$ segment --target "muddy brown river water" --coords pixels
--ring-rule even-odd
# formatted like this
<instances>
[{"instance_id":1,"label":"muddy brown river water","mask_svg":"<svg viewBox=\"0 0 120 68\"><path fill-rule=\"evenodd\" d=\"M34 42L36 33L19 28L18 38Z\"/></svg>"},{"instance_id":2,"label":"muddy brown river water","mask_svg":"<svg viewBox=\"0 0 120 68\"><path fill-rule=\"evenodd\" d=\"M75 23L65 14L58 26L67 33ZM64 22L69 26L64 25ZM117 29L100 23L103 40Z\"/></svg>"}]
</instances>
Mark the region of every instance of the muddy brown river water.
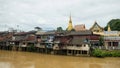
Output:
<instances>
[{"instance_id":1,"label":"muddy brown river water","mask_svg":"<svg viewBox=\"0 0 120 68\"><path fill-rule=\"evenodd\" d=\"M116 57L118 58L102 58L86 57L82 57L66 56L54 55L42 54L38 53L22 52L8 51L4 51L0 50L0 68L120 68L120 58Z\"/></svg>"}]
</instances>

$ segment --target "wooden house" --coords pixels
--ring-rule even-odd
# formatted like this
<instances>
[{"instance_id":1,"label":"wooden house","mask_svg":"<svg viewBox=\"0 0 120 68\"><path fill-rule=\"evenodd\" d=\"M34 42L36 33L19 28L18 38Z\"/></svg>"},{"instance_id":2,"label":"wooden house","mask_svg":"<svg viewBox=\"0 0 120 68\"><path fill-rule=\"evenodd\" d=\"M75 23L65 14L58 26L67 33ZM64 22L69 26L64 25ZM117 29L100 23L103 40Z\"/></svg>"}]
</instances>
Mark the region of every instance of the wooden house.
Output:
<instances>
[{"instance_id":1,"label":"wooden house","mask_svg":"<svg viewBox=\"0 0 120 68\"><path fill-rule=\"evenodd\" d=\"M37 39L37 46L36 44L37 48L41 48L39 49L43 51L41 52L46 51L46 53L50 52L49 53L53 50L53 47L54 43L53 43L56 32L55 31L52 31L48 32L38 32L36 33Z\"/></svg>"},{"instance_id":2,"label":"wooden house","mask_svg":"<svg viewBox=\"0 0 120 68\"><path fill-rule=\"evenodd\" d=\"M17 51L19 47L20 49L21 47L23 51L26 51L28 49L26 48L32 45L34 46L36 41L36 35L35 37L34 33L30 32L18 32L20 33L16 33L12 36L12 40L10 42L12 43L10 44L16 47L17 47Z\"/></svg>"},{"instance_id":3,"label":"wooden house","mask_svg":"<svg viewBox=\"0 0 120 68\"><path fill-rule=\"evenodd\" d=\"M72 32L67 32L63 34L65 35L60 36L56 36L55 39L56 43L57 42L59 43L55 45L58 45L61 50L66 50L66 54L71 55L78 55L85 54L89 54L90 46L93 45L98 44L99 40L99 35L94 35L91 31L87 30L86 31Z\"/></svg>"},{"instance_id":4,"label":"wooden house","mask_svg":"<svg viewBox=\"0 0 120 68\"><path fill-rule=\"evenodd\" d=\"M9 50L10 48L10 40L12 39L13 33L9 32L0 32L0 49L2 49Z\"/></svg>"}]
</instances>

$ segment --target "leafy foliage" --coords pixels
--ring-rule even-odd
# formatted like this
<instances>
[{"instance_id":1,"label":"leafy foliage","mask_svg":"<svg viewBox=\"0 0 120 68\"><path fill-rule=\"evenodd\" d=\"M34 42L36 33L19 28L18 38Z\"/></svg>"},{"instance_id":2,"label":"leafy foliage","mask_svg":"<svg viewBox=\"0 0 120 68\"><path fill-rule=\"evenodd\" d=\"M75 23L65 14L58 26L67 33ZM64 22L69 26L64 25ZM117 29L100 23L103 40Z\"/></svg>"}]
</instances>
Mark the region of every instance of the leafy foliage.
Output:
<instances>
[{"instance_id":1,"label":"leafy foliage","mask_svg":"<svg viewBox=\"0 0 120 68\"><path fill-rule=\"evenodd\" d=\"M35 50L35 49L34 45L29 45L28 50L30 52L34 52Z\"/></svg>"},{"instance_id":2,"label":"leafy foliage","mask_svg":"<svg viewBox=\"0 0 120 68\"><path fill-rule=\"evenodd\" d=\"M120 19L113 19L109 21L107 25L104 29L105 30L107 30L109 24L111 29L111 30L115 30L120 31Z\"/></svg>"},{"instance_id":3,"label":"leafy foliage","mask_svg":"<svg viewBox=\"0 0 120 68\"><path fill-rule=\"evenodd\" d=\"M57 32L62 32L63 31L62 27L57 27Z\"/></svg>"},{"instance_id":4,"label":"leafy foliage","mask_svg":"<svg viewBox=\"0 0 120 68\"><path fill-rule=\"evenodd\" d=\"M33 28L38 30L36 31L39 31L43 29L40 27L35 27Z\"/></svg>"},{"instance_id":5,"label":"leafy foliage","mask_svg":"<svg viewBox=\"0 0 120 68\"><path fill-rule=\"evenodd\" d=\"M103 46L104 45L104 41L103 36L100 36L99 41L99 46Z\"/></svg>"},{"instance_id":6,"label":"leafy foliage","mask_svg":"<svg viewBox=\"0 0 120 68\"><path fill-rule=\"evenodd\" d=\"M92 55L96 57L104 57L102 50L98 49L94 49L96 50L93 50Z\"/></svg>"},{"instance_id":7,"label":"leafy foliage","mask_svg":"<svg viewBox=\"0 0 120 68\"><path fill-rule=\"evenodd\" d=\"M96 57L120 57L120 50L107 51L98 49L96 49L92 51L92 55Z\"/></svg>"}]
</instances>

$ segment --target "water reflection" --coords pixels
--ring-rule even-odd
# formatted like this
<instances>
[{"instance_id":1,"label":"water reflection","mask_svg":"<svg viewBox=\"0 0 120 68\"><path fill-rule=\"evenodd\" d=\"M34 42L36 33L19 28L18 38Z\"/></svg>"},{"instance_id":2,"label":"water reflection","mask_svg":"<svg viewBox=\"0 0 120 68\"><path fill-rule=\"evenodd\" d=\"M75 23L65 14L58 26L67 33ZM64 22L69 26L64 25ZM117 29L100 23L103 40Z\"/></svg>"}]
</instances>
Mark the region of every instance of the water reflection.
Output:
<instances>
[{"instance_id":1,"label":"water reflection","mask_svg":"<svg viewBox=\"0 0 120 68\"><path fill-rule=\"evenodd\" d=\"M120 66L120 58L101 58L103 59L99 58L85 57L78 57L66 56L50 55L43 54L37 53L22 52L6 51L0 51L0 68L119 68Z\"/></svg>"}]
</instances>

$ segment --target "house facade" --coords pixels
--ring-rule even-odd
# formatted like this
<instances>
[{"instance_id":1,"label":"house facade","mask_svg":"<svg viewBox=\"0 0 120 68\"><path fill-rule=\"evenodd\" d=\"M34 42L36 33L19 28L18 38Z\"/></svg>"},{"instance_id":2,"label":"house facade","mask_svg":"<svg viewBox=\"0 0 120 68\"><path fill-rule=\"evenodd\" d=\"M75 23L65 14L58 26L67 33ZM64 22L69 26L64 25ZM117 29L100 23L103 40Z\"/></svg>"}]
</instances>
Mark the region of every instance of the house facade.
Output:
<instances>
[{"instance_id":1,"label":"house facade","mask_svg":"<svg viewBox=\"0 0 120 68\"><path fill-rule=\"evenodd\" d=\"M112 50L116 49L120 49L120 35L118 31L104 31L104 42L106 49L111 49L109 50L113 49Z\"/></svg>"},{"instance_id":2,"label":"house facade","mask_svg":"<svg viewBox=\"0 0 120 68\"><path fill-rule=\"evenodd\" d=\"M65 34L61 36L57 36L55 37L56 45L59 46L60 50L64 51L64 53L65 51L67 55L84 55L82 54L87 55L88 55L90 50L90 46L93 45L94 45L94 43L98 44L99 40L99 35L92 35L94 34L90 31L86 30L87 31L83 31L75 32L75 31L63 33Z\"/></svg>"},{"instance_id":3,"label":"house facade","mask_svg":"<svg viewBox=\"0 0 120 68\"><path fill-rule=\"evenodd\" d=\"M49 53L53 50L54 42L54 40L56 32L54 31L50 32L38 32L36 33L37 43L36 48L37 46L37 48L42 50L42 52L45 51L43 52Z\"/></svg>"}]
</instances>

